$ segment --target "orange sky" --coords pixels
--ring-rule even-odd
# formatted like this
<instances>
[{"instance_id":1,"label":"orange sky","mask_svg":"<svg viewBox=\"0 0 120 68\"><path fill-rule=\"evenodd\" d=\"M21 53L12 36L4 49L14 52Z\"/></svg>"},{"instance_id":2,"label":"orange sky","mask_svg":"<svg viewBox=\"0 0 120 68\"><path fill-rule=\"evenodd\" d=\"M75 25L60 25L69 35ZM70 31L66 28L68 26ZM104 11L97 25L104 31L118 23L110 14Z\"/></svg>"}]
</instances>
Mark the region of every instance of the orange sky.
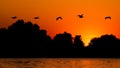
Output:
<instances>
[{"instance_id":1,"label":"orange sky","mask_svg":"<svg viewBox=\"0 0 120 68\"><path fill-rule=\"evenodd\" d=\"M65 31L66 31L72 34L73 37L78 34L82 35L82 38L86 45L87 45L91 38L95 37L99 37L100 35L107 34L113 34L120 38L120 4L120 0L0 0L0 27L6 27L16 21L11 19L11 16L18 16L18 19L23 19L26 21L31 21L40 25L41 29L46 29L49 35L52 37L56 34L58 33L62 33ZM62 16L63 18L63 20L59 21L57 21L54 19L58 16ZM78 18L77 15L82 13L84 14L84 18L82 19ZM106 16L110 16L113 18L110 20L105 20L104 17ZM41 18L38 20L34 20L33 17L35 16L39 16Z\"/></svg>"}]
</instances>

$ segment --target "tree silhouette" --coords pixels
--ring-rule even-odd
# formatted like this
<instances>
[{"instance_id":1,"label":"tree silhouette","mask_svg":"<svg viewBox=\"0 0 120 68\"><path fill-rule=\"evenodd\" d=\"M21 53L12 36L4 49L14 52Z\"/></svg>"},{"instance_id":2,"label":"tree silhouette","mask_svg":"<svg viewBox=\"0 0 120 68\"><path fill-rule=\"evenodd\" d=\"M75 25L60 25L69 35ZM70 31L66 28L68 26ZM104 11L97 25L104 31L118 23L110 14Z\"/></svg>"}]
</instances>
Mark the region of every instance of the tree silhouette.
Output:
<instances>
[{"instance_id":1,"label":"tree silhouette","mask_svg":"<svg viewBox=\"0 0 120 68\"><path fill-rule=\"evenodd\" d=\"M120 53L118 52L120 48L120 40L118 39L113 35L103 35L99 38L93 38L90 43L88 47L90 50L88 50L94 54L94 56L103 57L112 57L117 56L115 57L120 56Z\"/></svg>"},{"instance_id":2,"label":"tree silhouette","mask_svg":"<svg viewBox=\"0 0 120 68\"><path fill-rule=\"evenodd\" d=\"M70 33L65 32L62 34L58 34L54 37L53 41L55 50L56 52L57 50L56 55L62 56L66 56L70 55L70 52L72 55L72 50L73 46L71 45L73 45L72 41L72 37Z\"/></svg>"},{"instance_id":3,"label":"tree silhouette","mask_svg":"<svg viewBox=\"0 0 120 68\"><path fill-rule=\"evenodd\" d=\"M53 39L48 35L46 30L41 29L37 24L32 24L32 22L28 21L29 22L24 22L24 20L18 20L18 21L9 26L7 27L9 28L0 28L0 57L3 58L7 57L8 58L12 57L13 58L15 57L20 58L25 57L23 58L30 57L65 57L120 57L120 39L116 38L115 36L111 34L112 35L103 35L100 37L91 39L89 46L85 47L84 48L84 44L81 38L81 35L76 35L74 39L73 38L71 34L66 32L57 34L56 35Z\"/></svg>"},{"instance_id":4,"label":"tree silhouette","mask_svg":"<svg viewBox=\"0 0 120 68\"><path fill-rule=\"evenodd\" d=\"M76 35L74 39L74 52L75 50L74 55L75 53L76 57L81 56L82 57L85 52L84 51L85 49L84 44L81 38L81 35Z\"/></svg>"},{"instance_id":5,"label":"tree silhouette","mask_svg":"<svg viewBox=\"0 0 120 68\"><path fill-rule=\"evenodd\" d=\"M45 53L41 51L47 51L48 47L50 47L49 44L50 46L52 42L52 38L51 40L50 36L48 36L46 30L40 30L40 28L37 24L33 24L30 22L25 22L22 20L18 20L17 22L12 24L12 25L7 28L9 29L2 28L4 29L0 29L0 35L1 39L0 37L1 50L0 52L4 52L2 51L7 50L6 53L5 53L6 55L2 55L5 56L7 55L9 57L9 56L14 57L23 57L21 56L25 57L40 56L42 57L44 55L41 55Z\"/></svg>"},{"instance_id":6,"label":"tree silhouette","mask_svg":"<svg viewBox=\"0 0 120 68\"><path fill-rule=\"evenodd\" d=\"M76 35L74 41L74 47L79 49L83 49L84 48L84 44L82 40L81 41L81 36L80 35Z\"/></svg>"}]
</instances>

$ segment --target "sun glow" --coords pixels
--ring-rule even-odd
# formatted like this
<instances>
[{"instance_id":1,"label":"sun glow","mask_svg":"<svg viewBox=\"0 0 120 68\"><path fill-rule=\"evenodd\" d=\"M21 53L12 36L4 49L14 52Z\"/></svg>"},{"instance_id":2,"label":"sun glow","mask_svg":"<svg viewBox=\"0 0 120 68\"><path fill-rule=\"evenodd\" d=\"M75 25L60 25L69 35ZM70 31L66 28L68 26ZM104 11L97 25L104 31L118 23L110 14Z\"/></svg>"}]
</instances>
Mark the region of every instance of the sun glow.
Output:
<instances>
[{"instance_id":1,"label":"sun glow","mask_svg":"<svg viewBox=\"0 0 120 68\"><path fill-rule=\"evenodd\" d=\"M84 45L85 47L89 45L91 39L96 38L94 37L98 37L98 35L94 34L88 34L84 36L83 35L82 41L83 39Z\"/></svg>"},{"instance_id":2,"label":"sun glow","mask_svg":"<svg viewBox=\"0 0 120 68\"><path fill-rule=\"evenodd\" d=\"M89 35L84 38L83 39L83 40L85 47L88 46L89 43L92 37L92 36Z\"/></svg>"}]
</instances>

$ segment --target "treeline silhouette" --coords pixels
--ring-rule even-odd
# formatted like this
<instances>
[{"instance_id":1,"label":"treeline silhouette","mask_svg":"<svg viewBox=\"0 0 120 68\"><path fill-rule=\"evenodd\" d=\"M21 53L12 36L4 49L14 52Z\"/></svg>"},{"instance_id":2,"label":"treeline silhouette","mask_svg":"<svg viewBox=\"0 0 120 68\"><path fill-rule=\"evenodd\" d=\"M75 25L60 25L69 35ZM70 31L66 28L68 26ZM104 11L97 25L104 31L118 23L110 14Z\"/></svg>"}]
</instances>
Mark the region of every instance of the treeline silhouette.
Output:
<instances>
[{"instance_id":1,"label":"treeline silhouette","mask_svg":"<svg viewBox=\"0 0 120 68\"><path fill-rule=\"evenodd\" d=\"M85 47L84 48L84 43L81 38L81 35L77 35L73 38L71 34L66 32L60 34L56 34L56 35L53 39L48 35L46 30L42 30L37 24L32 24L32 22L24 22L24 20L18 20L18 21L9 26L7 27L9 28L1 28L0 31L0 57L3 58L32 58L36 57L40 58L44 57L45 58L49 57L54 58L61 57L59 58L65 57L63 58L71 57L69 58L76 57L92 57L100 57L98 58L105 57L109 58L114 57L120 57L120 39L116 38L115 36L111 34L112 35L102 35L102 36L98 38L94 38L90 41L89 46Z\"/></svg>"}]
</instances>

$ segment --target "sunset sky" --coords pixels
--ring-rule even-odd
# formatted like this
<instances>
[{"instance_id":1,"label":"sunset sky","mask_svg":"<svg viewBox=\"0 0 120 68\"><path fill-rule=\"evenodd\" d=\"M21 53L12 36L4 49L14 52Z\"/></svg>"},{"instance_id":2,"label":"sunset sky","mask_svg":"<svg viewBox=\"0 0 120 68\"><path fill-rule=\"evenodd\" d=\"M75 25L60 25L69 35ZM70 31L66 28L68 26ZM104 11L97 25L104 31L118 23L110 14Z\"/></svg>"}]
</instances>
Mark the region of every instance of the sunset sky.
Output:
<instances>
[{"instance_id":1,"label":"sunset sky","mask_svg":"<svg viewBox=\"0 0 120 68\"><path fill-rule=\"evenodd\" d=\"M85 43L87 45L91 38L96 37L98 37L104 34L113 34L117 37L120 38L120 4L120 0L0 0L0 27L6 27L8 26L19 19L23 19L26 21L31 21L40 25L40 28L43 29L47 30L48 34L49 35L54 38L55 34L62 33L65 31L71 33L73 37L80 34L82 37L82 39ZM56 21L56 17L59 17L57 16L62 16L63 18L63 20ZM80 19L77 15L79 14L84 14L84 18L82 18ZM105 20L105 16L111 16L112 19L110 21L109 19ZM36 16L38 16L41 18L36 20L32 18ZM11 19L12 16L16 16L19 18L15 19Z\"/></svg>"}]
</instances>

